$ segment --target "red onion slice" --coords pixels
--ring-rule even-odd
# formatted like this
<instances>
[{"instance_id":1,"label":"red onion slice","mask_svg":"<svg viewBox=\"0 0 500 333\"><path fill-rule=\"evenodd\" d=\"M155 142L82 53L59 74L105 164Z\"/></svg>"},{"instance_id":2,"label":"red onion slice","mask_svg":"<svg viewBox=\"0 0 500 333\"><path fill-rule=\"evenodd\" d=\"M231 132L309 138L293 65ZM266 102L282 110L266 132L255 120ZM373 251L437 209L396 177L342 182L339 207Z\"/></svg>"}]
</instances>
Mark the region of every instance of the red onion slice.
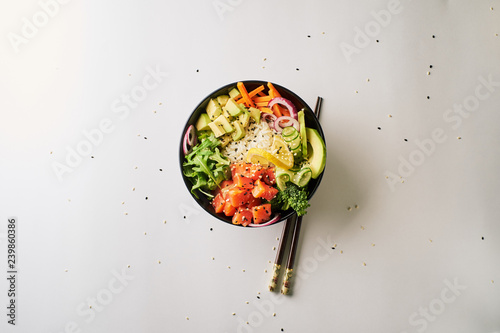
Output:
<instances>
[{"instance_id":1,"label":"red onion slice","mask_svg":"<svg viewBox=\"0 0 500 333\"><path fill-rule=\"evenodd\" d=\"M268 104L268 108L272 108L273 105L278 104L285 106L289 111L290 113L290 117L295 118L293 119L298 119L298 113L296 108L291 101L282 97L276 97L271 100L270 100Z\"/></svg>"},{"instance_id":2,"label":"red onion slice","mask_svg":"<svg viewBox=\"0 0 500 333\"><path fill-rule=\"evenodd\" d=\"M261 224L256 224L252 223L248 225L251 227L261 227L268 226L275 223L279 220L280 216L280 214L276 214L276 216L269 221L265 223Z\"/></svg>"},{"instance_id":3,"label":"red onion slice","mask_svg":"<svg viewBox=\"0 0 500 333\"><path fill-rule=\"evenodd\" d=\"M193 125L190 125L186 131L186 132L183 139L183 151L185 155L189 154L194 146L196 145L197 141L196 133L195 129Z\"/></svg>"},{"instance_id":4,"label":"red onion slice","mask_svg":"<svg viewBox=\"0 0 500 333\"><path fill-rule=\"evenodd\" d=\"M262 112L261 116L262 118L263 119L268 122L271 122L271 124L275 124L274 123L277 118L274 114L273 114Z\"/></svg>"},{"instance_id":5,"label":"red onion slice","mask_svg":"<svg viewBox=\"0 0 500 333\"><path fill-rule=\"evenodd\" d=\"M284 116L277 118L274 123L274 127L277 132L281 133L284 127L287 127L292 126L298 131L300 131L300 126L298 120L288 116Z\"/></svg>"}]
</instances>

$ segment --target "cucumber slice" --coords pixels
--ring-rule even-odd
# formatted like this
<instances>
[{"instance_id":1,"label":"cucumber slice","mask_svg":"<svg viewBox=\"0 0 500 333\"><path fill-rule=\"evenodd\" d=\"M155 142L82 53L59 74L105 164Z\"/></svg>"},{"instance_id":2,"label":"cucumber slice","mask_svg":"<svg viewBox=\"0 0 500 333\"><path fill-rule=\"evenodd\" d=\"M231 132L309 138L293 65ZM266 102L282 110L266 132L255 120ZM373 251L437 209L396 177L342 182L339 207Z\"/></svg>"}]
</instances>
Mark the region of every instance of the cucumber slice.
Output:
<instances>
[{"instance_id":1,"label":"cucumber slice","mask_svg":"<svg viewBox=\"0 0 500 333\"><path fill-rule=\"evenodd\" d=\"M299 135L298 131L292 126L288 126L290 127L285 127L282 131L282 135L285 141L290 140L292 140Z\"/></svg>"},{"instance_id":2,"label":"cucumber slice","mask_svg":"<svg viewBox=\"0 0 500 333\"><path fill-rule=\"evenodd\" d=\"M308 184L312 177L312 173L311 168L307 167L296 173L292 178L292 182L297 185L297 186L302 187L306 186Z\"/></svg>"},{"instance_id":3,"label":"cucumber slice","mask_svg":"<svg viewBox=\"0 0 500 333\"><path fill-rule=\"evenodd\" d=\"M307 156L308 152L307 151L307 138L305 122L305 117L304 110L302 110L298 112L298 118L300 129L300 133L302 141L302 150L303 156Z\"/></svg>"},{"instance_id":4,"label":"cucumber slice","mask_svg":"<svg viewBox=\"0 0 500 333\"><path fill-rule=\"evenodd\" d=\"M288 142L288 144L291 150L293 150L300 149L301 141L301 139L299 138L295 138L297 139L290 141L292 142Z\"/></svg>"},{"instance_id":5,"label":"cucumber slice","mask_svg":"<svg viewBox=\"0 0 500 333\"><path fill-rule=\"evenodd\" d=\"M290 177L288 174L284 174L280 176L277 176L276 179L276 183L278 187L280 190L284 190L286 186L285 185L289 180L290 182Z\"/></svg>"}]
</instances>

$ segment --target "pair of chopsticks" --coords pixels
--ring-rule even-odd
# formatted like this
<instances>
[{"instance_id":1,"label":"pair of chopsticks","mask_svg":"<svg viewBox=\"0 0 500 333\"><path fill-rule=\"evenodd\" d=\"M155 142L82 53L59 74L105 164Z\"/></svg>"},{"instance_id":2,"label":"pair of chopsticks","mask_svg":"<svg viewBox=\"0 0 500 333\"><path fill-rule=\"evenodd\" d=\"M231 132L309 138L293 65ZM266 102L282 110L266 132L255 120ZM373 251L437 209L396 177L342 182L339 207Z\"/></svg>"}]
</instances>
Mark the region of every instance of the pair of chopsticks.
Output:
<instances>
[{"instance_id":1,"label":"pair of chopsticks","mask_svg":"<svg viewBox=\"0 0 500 333\"><path fill-rule=\"evenodd\" d=\"M295 214L285 221L279 244L278 250L273 267L273 272L271 281L269 285L269 290L274 291L277 285L282 262L287 242L287 239L294 221L295 221L293 229L292 240L285 273L282 286L281 293L285 295L288 294L291 288L291 281L295 259L297 251L299 237L303 216L298 216ZM318 96L315 107L314 113L319 121L319 119L323 98Z\"/></svg>"}]
</instances>

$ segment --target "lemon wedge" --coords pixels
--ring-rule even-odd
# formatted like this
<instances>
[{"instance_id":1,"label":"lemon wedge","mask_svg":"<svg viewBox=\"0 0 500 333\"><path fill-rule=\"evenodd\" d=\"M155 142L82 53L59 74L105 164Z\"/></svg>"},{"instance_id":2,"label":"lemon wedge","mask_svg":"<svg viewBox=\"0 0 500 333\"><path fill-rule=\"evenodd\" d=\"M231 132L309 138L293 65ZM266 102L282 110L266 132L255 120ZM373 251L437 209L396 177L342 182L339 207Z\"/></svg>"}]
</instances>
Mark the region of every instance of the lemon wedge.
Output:
<instances>
[{"instance_id":1,"label":"lemon wedge","mask_svg":"<svg viewBox=\"0 0 500 333\"><path fill-rule=\"evenodd\" d=\"M263 149L259 148L252 148L248 151L247 156L247 162L255 164L260 164L264 166L268 166L270 162L271 163L280 168L287 170L293 167L294 161L293 156L289 149L287 145L281 137L275 136L273 141L272 148L273 154Z\"/></svg>"}]
</instances>

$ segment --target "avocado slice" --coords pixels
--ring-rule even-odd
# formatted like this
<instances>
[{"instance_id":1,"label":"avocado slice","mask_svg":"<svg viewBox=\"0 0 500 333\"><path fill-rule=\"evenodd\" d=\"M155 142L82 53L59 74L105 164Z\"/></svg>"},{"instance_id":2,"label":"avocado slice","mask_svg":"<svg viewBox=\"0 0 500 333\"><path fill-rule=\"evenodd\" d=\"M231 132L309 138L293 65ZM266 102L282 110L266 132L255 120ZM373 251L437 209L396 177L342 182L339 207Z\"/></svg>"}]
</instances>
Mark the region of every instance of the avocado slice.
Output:
<instances>
[{"instance_id":1,"label":"avocado slice","mask_svg":"<svg viewBox=\"0 0 500 333\"><path fill-rule=\"evenodd\" d=\"M210 99L207 105L206 110L206 111L208 115L212 121L218 117L222 114L222 110L220 105L216 99Z\"/></svg>"},{"instance_id":2,"label":"avocado slice","mask_svg":"<svg viewBox=\"0 0 500 333\"><path fill-rule=\"evenodd\" d=\"M242 125L244 129L248 126L250 119L251 114L247 111L245 111L241 113L238 118L238 122Z\"/></svg>"},{"instance_id":3,"label":"avocado slice","mask_svg":"<svg viewBox=\"0 0 500 333\"><path fill-rule=\"evenodd\" d=\"M208 125L214 134L217 138L225 134L226 133L222 125L219 124L219 125L215 123L215 120L214 122L210 122Z\"/></svg>"},{"instance_id":4,"label":"avocado slice","mask_svg":"<svg viewBox=\"0 0 500 333\"><path fill-rule=\"evenodd\" d=\"M198 131L208 130L210 129L209 124L211 121L207 113L202 113L198 119L195 126Z\"/></svg>"},{"instance_id":5,"label":"avocado slice","mask_svg":"<svg viewBox=\"0 0 500 333\"><path fill-rule=\"evenodd\" d=\"M242 108L236 103L234 99L230 98L227 102L225 106L225 108L229 113L230 115L234 117L238 116L242 112Z\"/></svg>"},{"instance_id":6,"label":"avocado slice","mask_svg":"<svg viewBox=\"0 0 500 333\"><path fill-rule=\"evenodd\" d=\"M231 96L225 95L221 95L217 97L217 100L220 106L223 107L225 106L227 102L230 97Z\"/></svg>"},{"instance_id":7,"label":"avocado slice","mask_svg":"<svg viewBox=\"0 0 500 333\"><path fill-rule=\"evenodd\" d=\"M234 131L234 129L227 119L224 115L220 115L218 118L213 121L219 128L222 127L225 132L226 133L230 133Z\"/></svg>"},{"instance_id":8,"label":"avocado slice","mask_svg":"<svg viewBox=\"0 0 500 333\"><path fill-rule=\"evenodd\" d=\"M301 136L302 150L302 154L303 156L307 156L307 139L306 134L305 117L304 110L302 110L298 112L298 117L300 132Z\"/></svg>"},{"instance_id":9,"label":"avocado slice","mask_svg":"<svg viewBox=\"0 0 500 333\"><path fill-rule=\"evenodd\" d=\"M257 124L261 123L260 122L261 112L260 110L256 108L250 107L249 109L251 117L254 119Z\"/></svg>"},{"instance_id":10,"label":"avocado slice","mask_svg":"<svg viewBox=\"0 0 500 333\"><path fill-rule=\"evenodd\" d=\"M239 122L241 121L234 121L233 124L235 130L232 134L232 139L235 141L242 139L245 135L246 133L245 129L241 123Z\"/></svg>"},{"instance_id":11,"label":"avocado slice","mask_svg":"<svg viewBox=\"0 0 500 333\"><path fill-rule=\"evenodd\" d=\"M315 179L323 172L326 162L326 147L324 141L316 129L306 128L307 140L310 145L310 150L308 150L309 154L308 159L312 173L312 178Z\"/></svg>"},{"instance_id":12,"label":"avocado slice","mask_svg":"<svg viewBox=\"0 0 500 333\"><path fill-rule=\"evenodd\" d=\"M229 96L234 99L239 99L237 98L241 97L241 94L237 88L232 88L229 92Z\"/></svg>"}]
</instances>

